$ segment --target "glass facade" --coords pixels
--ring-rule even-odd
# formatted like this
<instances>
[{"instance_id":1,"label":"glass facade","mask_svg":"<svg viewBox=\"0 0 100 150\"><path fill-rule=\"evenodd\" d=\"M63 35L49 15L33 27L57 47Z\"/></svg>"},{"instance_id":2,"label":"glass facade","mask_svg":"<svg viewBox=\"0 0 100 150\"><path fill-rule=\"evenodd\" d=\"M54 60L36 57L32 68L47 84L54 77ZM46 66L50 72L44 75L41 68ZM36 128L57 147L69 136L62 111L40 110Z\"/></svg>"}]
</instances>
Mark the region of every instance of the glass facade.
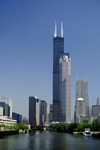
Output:
<instances>
[{"instance_id":1,"label":"glass facade","mask_svg":"<svg viewBox=\"0 0 100 150\"><path fill-rule=\"evenodd\" d=\"M17 123L22 123L22 115L14 112L12 112L12 119L17 120Z\"/></svg>"},{"instance_id":2,"label":"glass facade","mask_svg":"<svg viewBox=\"0 0 100 150\"><path fill-rule=\"evenodd\" d=\"M30 96L29 99L29 124L32 125L36 125L36 98L34 96Z\"/></svg>"},{"instance_id":3,"label":"glass facade","mask_svg":"<svg viewBox=\"0 0 100 150\"><path fill-rule=\"evenodd\" d=\"M10 113L10 115L8 116L12 117L12 99L10 98L5 97L1 97L0 100L0 102L4 102L4 103L9 105L10 109L9 107Z\"/></svg>"},{"instance_id":4,"label":"glass facade","mask_svg":"<svg viewBox=\"0 0 100 150\"><path fill-rule=\"evenodd\" d=\"M10 117L10 109L9 105L3 102L0 102L0 107L4 108L3 109L3 116L7 116Z\"/></svg>"},{"instance_id":5,"label":"glass facade","mask_svg":"<svg viewBox=\"0 0 100 150\"><path fill-rule=\"evenodd\" d=\"M47 124L47 113L48 115L47 110L47 103L43 100L41 100L40 111L40 124L43 124L41 125L46 124Z\"/></svg>"},{"instance_id":6,"label":"glass facade","mask_svg":"<svg viewBox=\"0 0 100 150\"><path fill-rule=\"evenodd\" d=\"M60 86L59 77L60 72L59 71L59 60L62 55L63 55L64 51L64 38L62 37L54 37L53 40L53 121L59 121L60 119L59 115L60 113L60 99L59 90Z\"/></svg>"}]
</instances>

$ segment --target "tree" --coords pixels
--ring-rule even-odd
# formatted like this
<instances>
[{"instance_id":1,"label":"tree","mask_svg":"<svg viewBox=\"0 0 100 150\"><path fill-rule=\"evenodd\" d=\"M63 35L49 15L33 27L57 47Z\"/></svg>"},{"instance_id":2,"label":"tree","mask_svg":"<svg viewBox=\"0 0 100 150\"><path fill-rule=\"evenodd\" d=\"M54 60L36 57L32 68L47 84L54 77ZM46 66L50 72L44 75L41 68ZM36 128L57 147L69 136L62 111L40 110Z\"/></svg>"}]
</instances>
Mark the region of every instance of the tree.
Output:
<instances>
[{"instance_id":1,"label":"tree","mask_svg":"<svg viewBox=\"0 0 100 150\"><path fill-rule=\"evenodd\" d=\"M88 123L88 120L83 120L82 123Z\"/></svg>"},{"instance_id":2,"label":"tree","mask_svg":"<svg viewBox=\"0 0 100 150\"><path fill-rule=\"evenodd\" d=\"M78 123L72 123L68 125L68 131L71 133L75 132L78 125Z\"/></svg>"},{"instance_id":3,"label":"tree","mask_svg":"<svg viewBox=\"0 0 100 150\"><path fill-rule=\"evenodd\" d=\"M98 119L96 119L92 121L92 130L95 131L99 131L100 129L100 120Z\"/></svg>"},{"instance_id":4,"label":"tree","mask_svg":"<svg viewBox=\"0 0 100 150\"><path fill-rule=\"evenodd\" d=\"M68 132L68 123L62 122L60 123L58 123L54 126L56 127L56 131L63 132Z\"/></svg>"}]
</instances>

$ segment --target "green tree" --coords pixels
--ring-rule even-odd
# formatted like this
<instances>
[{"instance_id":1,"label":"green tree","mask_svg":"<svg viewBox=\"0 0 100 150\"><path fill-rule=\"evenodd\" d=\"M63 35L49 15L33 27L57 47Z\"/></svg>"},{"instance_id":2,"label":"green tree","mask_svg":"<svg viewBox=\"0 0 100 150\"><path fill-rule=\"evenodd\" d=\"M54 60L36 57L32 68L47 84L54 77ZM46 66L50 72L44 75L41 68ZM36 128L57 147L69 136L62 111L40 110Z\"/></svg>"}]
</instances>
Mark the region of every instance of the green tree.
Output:
<instances>
[{"instance_id":1,"label":"green tree","mask_svg":"<svg viewBox=\"0 0 100 150\"><path fill-rule=\"evenodd\" d=\"M54 126L56 127L56 131L61 132L68 132L68 123L62 122L60 123L58 123Z\"/></svg>"},{"instance_id":2,"label":"green tree","mask_svg":"<svg viewBox=\"0 0 100 150\"><path fill-rule=\"evenodd\" d=\"M92 121L92 130L95 131L100 131L100 120L98 119L96 119Z\"/></svg>"},{"instance_id":3,"label":"green tree","mask_svg":"<svg viewBox=\"0 0 100 150\"><path fill-rule=\"evenodd\" d=\"M88 123L88 120L83 120L82 123Z\"/></svg>"},{"instance_id":4,"label":"green tree","mask_svg":"<svg viewBox=\"0 0 100 150\"><path fill-rule=\"evenodd\" d=\"M68 125L68 131L71 133L75 132L78 125L78 123L72 123Z\"/></svg>"}]
</instances>

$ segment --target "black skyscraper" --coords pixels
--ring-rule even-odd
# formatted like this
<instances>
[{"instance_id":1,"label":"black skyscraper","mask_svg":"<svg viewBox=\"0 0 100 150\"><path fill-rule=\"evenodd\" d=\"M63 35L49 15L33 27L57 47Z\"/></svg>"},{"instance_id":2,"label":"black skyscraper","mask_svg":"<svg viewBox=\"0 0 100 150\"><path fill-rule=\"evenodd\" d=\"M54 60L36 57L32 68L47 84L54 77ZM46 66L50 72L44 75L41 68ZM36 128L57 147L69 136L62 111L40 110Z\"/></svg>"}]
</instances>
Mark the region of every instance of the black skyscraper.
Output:
<instances>
[{"instance_id":1,"label":"black skyscraper","mask_svg":"<svg viewBox=\"0 0 100 150\"><path fill-rule=\"evenodd\" d=\"M34 96L30 96L29 99L29 124L32 125L36 125L36 98Z\"/></svg>"},{"instance_id":2,"label":"black skyscraper","mask_svg":"<svg viewBox=\"0 0 100 150\"><path fill-rule=\"evenodd\" d=\"M55 23L55 29L53 41L53 121L60 121L59 112L60 114L60 98L59 91L60 93L59 88L60 88L59 75L60 75L59 68L59 61L60 57L64 54L64 45L63 30L61 25L61 37L57 36L56 25Z\"/></svg>"}]
</instances>

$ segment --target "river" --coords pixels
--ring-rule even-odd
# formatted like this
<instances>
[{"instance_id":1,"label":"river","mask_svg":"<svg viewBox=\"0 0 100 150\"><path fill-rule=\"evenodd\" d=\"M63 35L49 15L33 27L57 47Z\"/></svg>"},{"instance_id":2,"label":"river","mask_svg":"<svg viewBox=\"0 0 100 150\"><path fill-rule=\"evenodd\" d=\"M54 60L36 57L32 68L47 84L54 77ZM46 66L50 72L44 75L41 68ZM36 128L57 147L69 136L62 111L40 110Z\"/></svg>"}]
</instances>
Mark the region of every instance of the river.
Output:
<instances>
[{"instance_id":1,"label":"river","mask_svg":"<svg viewBox=\"0 0 100 150\"><path fill-rule=\"evenodd\" d=\"M3 137L1 138L0 136L0 150L99 150L100 148L100 139L91 137L86 137L82 135L75 135L64 133L53 132L47 131L43 131L35 130L30 133L25 134L21 134L13 135Z\"/></svg>"}]
</instances>

